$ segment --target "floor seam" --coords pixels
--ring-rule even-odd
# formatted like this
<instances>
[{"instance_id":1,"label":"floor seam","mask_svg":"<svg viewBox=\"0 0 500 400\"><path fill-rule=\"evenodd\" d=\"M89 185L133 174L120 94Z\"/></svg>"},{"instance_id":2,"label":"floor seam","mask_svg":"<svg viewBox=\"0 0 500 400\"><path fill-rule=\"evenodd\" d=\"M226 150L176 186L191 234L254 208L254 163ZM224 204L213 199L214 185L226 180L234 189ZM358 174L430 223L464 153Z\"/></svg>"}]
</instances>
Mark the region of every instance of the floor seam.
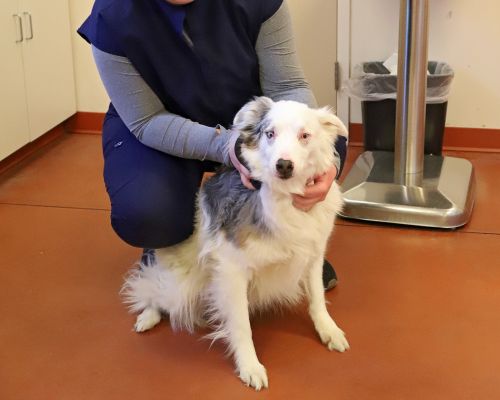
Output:
<instances>
[{"instance_id":1,"label":"floor seam","mask_svg":"<svg viewBox=\"0 0 500 400\"><path fill-rule=\"evenodd\" d=\"M60 209L78 210L97 211L101 211L110 212L110 209L103 208L81 207L62 206L52 205L32 204L20 203L0 202L0 205L20 206L25 207L53 208ZM452 232L460 234L488 235L496 236L500 236L500 233L492 232L469 231L451 230L435 230L441 232ZM350 224L336 223L337 226L351 227L358 228L383 228L383 226L372 225L362 225ZM425 230L425 228L421 228L422 231L433 232L433 230Z\"/></svg>"}]
</instances>

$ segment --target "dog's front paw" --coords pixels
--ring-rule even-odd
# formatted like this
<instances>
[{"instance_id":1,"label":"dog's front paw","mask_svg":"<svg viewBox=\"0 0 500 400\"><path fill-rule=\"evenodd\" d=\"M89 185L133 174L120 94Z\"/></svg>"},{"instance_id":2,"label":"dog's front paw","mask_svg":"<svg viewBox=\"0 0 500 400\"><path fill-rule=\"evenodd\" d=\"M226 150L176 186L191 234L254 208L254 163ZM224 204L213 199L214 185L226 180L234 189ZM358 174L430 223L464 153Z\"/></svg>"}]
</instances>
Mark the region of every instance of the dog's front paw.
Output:
<instances>
[{"instance_id":1,"label":"dog's front paw","mask_svg":"<svg viewBox=\"0 0 500 400\"><path fill-rule=\"evenodd\" d=\"M252 387L259 392L262 388L268 388L268 382L267 373L265 367L261 363L257 361L257 362L243 366L238 368L239 374L240 379L248 386Z\"/></svg>"},{"instance_id":2,"label":"dog's front paw","mask_svg":"<svg viewBox=\"0 0 500 400\"><path fill-rule=\"evenodd\" d=\"M133 329L137 332L143 332L148 330L152 328L160 322L161 318L161 314L157 309L151 308L146 308L137 318Z\"/></svg>"},{"instance_id":3,"label":"dog's front paw","mask_svg":"<svg viewBox=\"0 0 500 400\"><path fill-rule=\"evenodd\" d=\"M341 352L345 352L343 351L349 350L350 347L343 331L338 328L336 331L327 333L328 334L323 335L322 339L323 343L327 345L327 346L330 351L335 350Z\"/></svg>"},{"instance_id":4,"label":"dog's front paw","mask_svg":"<svg viewBox=\"0 0 500 400\"><path fill-rule=\"evenodd\" d=\"M322 343L326 345L330 351L335 350L341 352L347 351L350 347L343 331L339 328L336 325L333 321L330 321L320 324L317 327L317 331L321 339Z\"/></svg>"}]
</instances>

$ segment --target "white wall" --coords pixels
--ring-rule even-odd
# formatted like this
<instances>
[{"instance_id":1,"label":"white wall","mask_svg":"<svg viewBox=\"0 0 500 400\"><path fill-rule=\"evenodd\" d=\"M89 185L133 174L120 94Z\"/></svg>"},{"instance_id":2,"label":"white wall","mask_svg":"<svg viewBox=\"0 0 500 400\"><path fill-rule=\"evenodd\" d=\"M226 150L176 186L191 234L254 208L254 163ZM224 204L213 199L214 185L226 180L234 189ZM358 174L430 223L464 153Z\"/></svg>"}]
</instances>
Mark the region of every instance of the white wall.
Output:
<instances>
[{"instance_id":1,"label":"white wall","mask_svg":"<svg viewBox=\"0 0 500 400\"><path fill-rule=\"evenodd\" d=\"M334 67L336 59L337 11L337 0L287 0L288 2L293 25L293 30L299 59L304 72L319 105L336 107L336 97L334 77Z\"/></svg>"},{"instance_id":2,"label":"white wall","mask_svg":"<svg viewBox=\"0 0 500 400\"><path fill-rule=\"evenodd\" d=\"M455 71L455 78L452 84L448 107L447 126L486 128L500 128L500 75L499 71L500 59L500 2L496 0L430 0L429 39L429 59L448 62ZM351 29L351 67L362 61L384 60L397 49L398 35L399 0L352 0ZM360 103L352 100L351 115L351 122L361 122Z\"/></svg>"},{"instance_id":3,"label":"white wall","mask_svg":"<svg viewBox=\"0 0 500 400\"><path fill-rule=\"evenodd\" d=\"M101 82L92 58L90 46L75 32L89 14L92 8L93 0L69 0L71 22L73 53L75 73L77 104L77 111L94 112L106 112L109 102L109 100Z\"/></svg>"},{"instance_id":4,"label":"white wall","mask_svg":"<svg viewBox=\"0 0 500 400\"><path fill-rule=\"evenodd\" d=\"M496 128L500 128L500 73L495 72L500 64L500 3L496 0L430 0L430 22L429 59L447 61L455 70L456 74L449 101L447 126ZM351 65L368 60L382 60L388 57L397 47L399 0L352 0L351 31ZM104 112L107 108L108 100L93 63L89 46L76 34L76 30L90 12L94 0L70 0L78 111ZM327 70L324 78L310 77L316 87L326 87L329 92L331 85L330 76ZM353 101L351 109L351 122L361 122L359 103ZM328 39L325 43L318 43L318 47L329 46L336 41ZM302 50L301 58L312 58ZM294 19L300 18L300 13L294 13ZM308 60L303 63L315 64L313 60ZM331 24L336 24L333 17Z\"/></svg>"}]
</instances>

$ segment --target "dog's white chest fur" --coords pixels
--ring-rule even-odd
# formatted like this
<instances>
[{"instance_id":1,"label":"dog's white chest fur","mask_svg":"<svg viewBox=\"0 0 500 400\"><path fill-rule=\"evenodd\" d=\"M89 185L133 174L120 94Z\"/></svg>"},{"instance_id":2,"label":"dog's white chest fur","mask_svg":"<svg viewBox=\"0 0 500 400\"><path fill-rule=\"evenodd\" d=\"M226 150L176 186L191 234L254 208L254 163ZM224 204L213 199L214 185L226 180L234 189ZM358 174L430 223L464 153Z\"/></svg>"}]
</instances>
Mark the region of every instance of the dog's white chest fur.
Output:
<instances>
[{"instance_id":1,"label":"dog's white chest fur","mask_svg":"<svg viewBox=\"0 0 500 400\"><path fill-rule=\"evenodd\" d=\"M319 258L322 258L328 237L333 228L334 219L342 204L338 186L334 183L326 199L307 212L296 209L291 203L291 198L271 199L272 195L263 188L260 195L264 208L262 212L269 230L265 232L252 232L245 234L242 242L227 240L223 231L211 237L208 231L209 222L201 220L200 245L204 260L209 260L204 267L210 276L221 273L211 268L239 268L248 278L248 305L251 312L283 305L291 305L296 303L303 297L306 288L305 281L312 263ZM248 227L240 228L248 231ZM210 285L206 290L211 290Z\"/></svg>"}]
</instances>

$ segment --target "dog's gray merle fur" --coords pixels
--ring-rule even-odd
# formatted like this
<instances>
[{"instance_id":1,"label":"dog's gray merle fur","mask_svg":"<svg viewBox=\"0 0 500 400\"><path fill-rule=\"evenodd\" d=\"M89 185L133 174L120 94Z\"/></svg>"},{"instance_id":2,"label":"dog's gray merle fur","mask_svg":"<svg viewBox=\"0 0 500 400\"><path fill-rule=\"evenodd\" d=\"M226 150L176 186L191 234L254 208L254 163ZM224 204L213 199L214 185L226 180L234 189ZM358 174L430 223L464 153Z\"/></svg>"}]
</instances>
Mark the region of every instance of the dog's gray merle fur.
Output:
<instances>
[{"instance_id":1,"label":"dog's gray merle fur","mask_svg":"<svg viewBox=\"0 0 500 400\"><path fill-rule=\"evenodd\" d=\"M270 111L273 103L272 100L266 97L256 97L253 102L247 103L238 113L235 118L235 127L239 130L245 146L249 148L255 148L263 133L263 128L270 123L266 118L266 114Z\"/></svg>"},{"instance_id":2,"label":"dog's gray merle fur","mask_svg":"<svg viewBox=\"0 0 500 400\"><path fill-rule=\"evenodd\" d=\"M237 242L241 228L250 229L262 236L269 232L262 214L262 204L257 190L248 190L242 183L239 173L233 169L225 169L220 171L205 183L200 193L202 206L209 217L209 229L211 234L221 231L225 232L227 239L233 242Z\"/></svg>"},{"instance_id":3,"label":"dog's gray merle fur","mask_svg":"<svg viewBox=\"0 0 500 400\"><path fill-rule=\"evenodd\" d=\"M263 235L269 232L262 214L262 204L258 192L247 189L242 183L239 173L233 168L222 168L204 184L200 192L200 200L210 219L209 228L211 234L221 231L225 232L227 239L233 242L237 242L243 226L248 234L249 229L256 233ZM264 129L269 123L266 119L266 115L273 104L271 100L265 97L259 97L241 109L235 118L235 128L239 130L243 141L243 145L249 148L254 148L260 139Z\"/></svg>"}]
</instances>

